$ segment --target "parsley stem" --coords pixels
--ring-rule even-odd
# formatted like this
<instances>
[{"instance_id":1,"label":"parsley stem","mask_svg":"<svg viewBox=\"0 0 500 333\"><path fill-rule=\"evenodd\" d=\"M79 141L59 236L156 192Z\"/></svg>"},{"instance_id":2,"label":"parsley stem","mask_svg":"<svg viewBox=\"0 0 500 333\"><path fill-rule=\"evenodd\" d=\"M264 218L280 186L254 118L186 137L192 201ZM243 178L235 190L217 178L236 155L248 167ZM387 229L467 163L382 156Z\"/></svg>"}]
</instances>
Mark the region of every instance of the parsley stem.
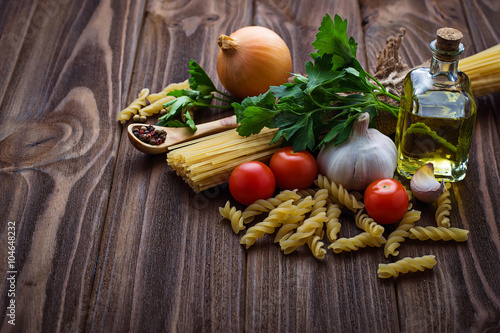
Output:
<instances>
[{"instance_id":1,"label":"parsley stem","mask_svg":"<svg viewBox=\"0 0 500 333\"><path fill-rule=\"evenodd\" d=\"M387 92L386 88L373 76L370 73L366 72L367 76L371 78L382 90L382 91Z\"/></svg>"},{"instance_id":2,"label":"parsley stem","mask_svg":"<svg viewBox=\"0 0 500 333\"><path fill-rule=\"evenodd\" d=\"M231 96L217 89L214 91L221 95L230 99L230 100L234 100L235 99Z\"/></svg>"},{"instance_id":3,"label":"parsley stem","mask_svg":"<svg viewBox=\"0 0 500 333\"><path fill-rule=\"evenodd\" d=\"M345 105L339 106L326 106L322 105L315 100L310 93L308 94L312 102L316 105L322 110L343 110L347 108L360 107L368 105L371 102L363 102ZM344 98L340 96L339 95L339 99L341 102ZM346 99L344 100L352 102L352 100L348 100Z\"/></svg>"},{"instance_id":4,"label":"parsley stem","mask_svg":"<svg viewBox=\"0 0 500 333\"><path fill-rule=\"evenodd\" d=\"M329 110L343 110L349 108L365 107L372 106L371 103L372 102L360 102L362 103L358 103L340 106L333 106L327 107L329 106L323 106L322 109Z\"/></svg>"},{"instance_id":5,"label":"parsley stem","mask_svg":"<svg viewBox=\"0 0 500 333\"><path fill-rule=\"evenodd\" d=\"M230 105L218 105L208 104L196 102L193 104L196 106L210 108L208 107L223 109L228 109L233 107Z\"/></svg>"},{"instance_id":6,"label":"parsley stem","mask_svg":"<svg viewBox=\"0 0 500 333\"><path fill-rule=\"evenodd\" d=\"M213 99L228 103L230 103L233 101L226 99L225 99L218 97L214 96Z\"/></svg>"},{"instance_id":7,"label":"parsley stem","mask_svg":"<svg viewBox=\"0 0 500 333\"><path fill-rule=\"evenodd\" d=\"M365 73L383 90L380 92L376 93L376 95L382 94L392 98L397 101L399 102L400 100L401 99L397 96L388 92L386 88L373 76L369 73Z\"/></svg>"},{"instance_id":8,"label":"parsley stem","mask_svg":"<svg viewBox=\"0 0 500 333\"><path fill-rule=\"evenodd\" d=\"M377 97L379 95L384 95L389 97L397 101L398 102L400 102L400 97L397 96L392 94L387 91L383 92L380 92L376 93Z\"/></svg>"},{"instance_id":9,"label":"parsley stem","mask_svg":"<svg viewBox=\"0 0 500 333\"><path fill-rule=\"evenodd\" d=\"M398 118L399 110L399 108L395 106L381 102L375 107L379 107L377 108L382 109L389 112L396 118Z\"/></svg>"}]
</instances>

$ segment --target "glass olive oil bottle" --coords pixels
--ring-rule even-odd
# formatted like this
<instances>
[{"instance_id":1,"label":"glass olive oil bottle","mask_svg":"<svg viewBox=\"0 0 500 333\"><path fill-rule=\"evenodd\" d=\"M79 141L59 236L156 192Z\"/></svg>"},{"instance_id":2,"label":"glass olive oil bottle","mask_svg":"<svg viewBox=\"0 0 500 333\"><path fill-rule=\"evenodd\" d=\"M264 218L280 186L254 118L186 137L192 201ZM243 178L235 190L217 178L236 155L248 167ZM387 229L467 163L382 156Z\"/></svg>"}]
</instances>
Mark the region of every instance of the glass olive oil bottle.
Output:
<instances>
[{"instance_id":1,"label":"glass olive oil bottle","mask_svg":"<svg viewBox=\"0 0 500 333\"><path fill-rule=\"evenodd\" d=\"M442 28L437 31L437 39L430 43L432 54L430 68L418 68L409 72L404 81L395 140L398 151L398 173L409 179L421 165L431 162L434 166L434 172L437 179L453 182L460 181L465 177L476 115L476 105L470 87L470 81L465 73L458 71L458 60L464 49L461 39L463 34L456 29Z\"/></svg>"}]
</instances>

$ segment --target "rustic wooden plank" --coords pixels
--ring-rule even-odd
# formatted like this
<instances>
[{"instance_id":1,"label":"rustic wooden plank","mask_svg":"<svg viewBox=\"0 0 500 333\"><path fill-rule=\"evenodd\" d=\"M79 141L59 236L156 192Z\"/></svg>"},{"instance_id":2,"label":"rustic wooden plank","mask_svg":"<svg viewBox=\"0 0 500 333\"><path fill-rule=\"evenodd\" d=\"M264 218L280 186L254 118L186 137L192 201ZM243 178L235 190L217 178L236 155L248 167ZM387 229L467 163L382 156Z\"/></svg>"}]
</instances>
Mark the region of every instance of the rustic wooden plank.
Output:
<instances>
[{"instance_id":1,"label":"rustic wooden plank","mask_svg":"<svg viewBox=\"0 0 500 333\"><path fill-rule=\"evenodd\" d=\"M380 249L364 249L351 253L334 254L329 250L324 260L318 260L313 257L306 245L290 255L284 255L277 244L273 244L273 237L266 235L248 250L246 313L245 329L250 332L266 330L280 332L296 331L301 332L319 331L338 332L366 330L373 332L387 332L398 326L397 308L395 302L395 291L392 285L379 283L376 273L378 262L384 259ZM306 61L310 60L309 53L313 50L311 45L323 17L327 12L333 17L336 13L348 20L348 33L353 35L359 44L358 57L364 62L364 47L358 3L349 1L332 3L327 1L314 2L314 10L309 10L310 3L293 1L267 2L257 2L256 17L255 21L279 31L292 50L296 71L300 71ZM360 232L354 225L354 217L345 212L342 217L342 229L339 237L352 237ZM325 238L326 246L330 243Z\"/></svg>"},{"instance_id":2,"label":"rustic wooden plank","mask_svg":"<svg viewBox=\"0 0 500 333\"><path fill-rule=\"evenodd\" d=\"M498 276L499 266L498 212L499 208L495 198L499 195L499 170L499 157L494 153L499 141L498 131L494 121L492 98L485 98L478 101L478 114L471 152L467 177L462 181L453 185L451 191L452 209L450 217L453 226L470 230L469 239L466 243L406 241L402 247L397 259L435 253L438 264L433 271L406 276L395 281L398 292L398 305L401 318L399 327L403 331L421 332L432 331L458 331L462 330L483 331L498 329L500 303L498 299L500 284ZM428 44L433 39L437 27L453 25L465 33L463 41L467 48L466 55L478 52L496 42L491 28L484 35L482 26L494 26L498 19L498 11L491 11L491 6L484 5L480 17L487 20L479 25L474 22L470 13L464 13L460 2L439 2L435 1L417 2L365 1L362 5L364 17L369 59L375 59L376 52L384 45L384 37L375 36L395 34L402 25L408 32L403 43L401 55L411 66L420 64L429 58ZM423 211L420 225L435 225L433 215L435 208L418 203L414 207ZM369 65L374 68L375 62Z\"/></svg>"},{"instance_id":3,"label":"rustic wooden plank","mask_svg":"<svg viewBox=\"0 0 500 333\"><path fill-rule=\"evenodd\" d=\"M336 13L344 19L348 19L348 35L353 36L358 43L358 49L357 56L361 64L365 64L365 58L363 32L359 27L360 15L359 10L355 3L346 5L341 2L340 4L330 4L324 1L314 3L314 10L311 10L311 3L300 1L256 1L255 24L265 26L277 32L288 44L291 52L295 72L304 73L304 64L311 59L309 54L314 51L311 43L314 41L323 17L327 13L333 18Z\"/></svg>"},{"instance_id":4,"label":"rustic wooden plank","mask_svg":"<svg viewBox=\"0 0 500 333\"><path fill-rule=\"evenodd\" d=\"M227 221L223 221L218 210L229 198L228 191L220 187L196 195L166 164L164 156L148 156L136 151L123 133L120 145L114 181L97 270L91 310L87 328L91 331L176 331L180 332L199 331L241 331L243 327L243 306L245 278L245 256ZM173 2L149 1L135 66L136 75L133 80L127 102L131 101L143 86L157 92L171 82L179 82L188 78L188 59L197 60L218 85L215 63L218 47L216 42L220 33L229 33L244 25L251 24L252 6L251 1L177 1ZM220 111L205 110L196 115L197 122L221 117Z\"/></svg>"},{"instance_id":5,"label":"rustic wooden plank","mask_svg":"<svg viewBox=\"0 0 500 333\"><path fill-rule=\"evenodd\" d=\"M36 24L29 24L36 11L38 17L45 19L51 11L47 11L37 10L36 1L27 2L7 1L2 1L0 4L0 31L4 32L0 37L0 48L2 51L2 61L0 64L0 76L3 80L0 80L0 104L3 98L7 87L12 75L20 52L24 41L32 42L37 29L46 21L38 19Z\"/></svg>"},{"instance_id":6,"label":"rustic wooden plank","mask_svg":"<svg viewBox=\"0 0 500 333\"><path fill-rule=\"evenodd\" d=\"M118 82L127 82L134 53L134 42L138 37L142 12L141 2L128 3L105 1L98 3L89 1L73 5L66 1L52 2L38 2L27 28L34 36L23 35L22 48L17 59L1 105L0 122L0 177L2 185L1 211L2 245L0 257L7 263L7 221L16 221L16 326L8 325L6 313L8 299L5 293L0 311L2 331L76 331L84 329L88 310L96 260L103 228L102 221L106 211L119 135L115 120L121 88ZM21 32L16 22L2 26L2 35ZM39 22L41 10L47 10L52 5L48 19ZM11 54L1 52L0 63L11 60ZM7 281L3 277L0 288L7 291ZM0 273L5 278L7 266L3 264Z\"/></svg>"},{"instance_id":7,"label":"rustic wooden plank","mask_svg":"<svg viewBox=\"0 0 500 333\"><path fill-rule=\"evenodd\" d=\"M482 1L474 1L464 0L462 1L466 18L471 29L472 42L475 47L475 50L480 51L496 45L500 43L500 35L499 31L500 23L500 15L498 14L500 11L498 2ZM500 103L500 93L497 92L482 100L492 105L491 111L495 111ZM499 112L492 112L499 132L500 134L500 116Z\"/></svg>"}]
</instances>

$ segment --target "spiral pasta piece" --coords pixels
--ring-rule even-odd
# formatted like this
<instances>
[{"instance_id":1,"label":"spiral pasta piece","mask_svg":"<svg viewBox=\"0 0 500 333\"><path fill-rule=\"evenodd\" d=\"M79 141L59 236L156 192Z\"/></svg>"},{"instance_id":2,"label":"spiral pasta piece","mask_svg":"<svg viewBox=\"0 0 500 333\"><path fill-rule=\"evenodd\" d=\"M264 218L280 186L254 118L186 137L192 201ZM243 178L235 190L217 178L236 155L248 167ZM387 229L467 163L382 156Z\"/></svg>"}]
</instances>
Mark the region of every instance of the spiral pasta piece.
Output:
<instances>
[{"instance_id":1,"label":"spiral pasta piece","mask_svg":"<svg viewBox=\"0 0 500 333\"><path fill-rule=\"evenodd\" d=\"M308 196L314 196L317 191L321 190L321 188L309 188L305 189L302 189L297 191L297 193L303 197ZM332 204L332 203L341 205L341 203L332 195L328 192L329 194L327 200L327 205Z\"/></svg>"},{"instance_id":2,"label":"spiral pasta piece","mask_svg":"<svg viewBox=\"0 0 500 333\"><path fill-rule=\"evenodd\" d=\"M297 194L301 196L301 197L314 196L318 189L308 188L304 189L301 189L297 191Z\"/></svg>"},{"instance_id":3,"label":"spiral pasta piece","mask_svg":"<svg viewBox=\"0 0 500 333\"><path fill-rule=\"evenodd\" d=\"M262 237L264 234L268 233L269 234L274 233L275 229L280 226L285 219L296 212L297 208L293 203L292 199L281 204L277 207L269 212L269 214L264 220L260 222L248 229L244 236L241 238L240 243L246 245L247 249L256 242L257 239Z\"/></svg>"},{"instance_id":4,"label":"spiral pasta piece","mask_svg":"<svg viewBox=\"0 0 500 333\"><path fill-rule=\"evenodd\" d=\"M412 194L411 188L410 190L407 185L404 185L405 188L408 196L408 199L409 201L407 210L409 211L410 210L413 208L413 203L411 201L413 196L413 192Z\"/></svg>"},{"instance_id":5,"label":"spiral pasta piece","mask_svg":"<svg viewBox=\"0 0 500 333\"><path fill-rule=\"evenodd\" d=\"M390 233L384 246L384 254L387 259L391 255L396 256L400 253L396 250L404 240L409 237L409 230L414 227L414 223L418 221L421 217L421 212L417 210L410 210L405 214L399 223L397 229Z\"/></svg>"},{"instance_id":6,"label":"spiral pasta piece","mask_svg":"<svg viewBox=\"0 0 500 333\"><path fill-rule=\"evenodd\" d=\"M161 99L139 110L139 115L148 117L154 115L152 114L157 114L163 109L163 105L168 102L175 99L175 97L173 96L166 96Z\"/></svg>"},{"instance_id":7,"label":"spiral pasta piece","mask_svg":"<svg viewBox=\"0 0 500 333\"><path fill-rule=\"evenodd\" d=\"M324 243L322 240L323 236L323 232L318 232L315 234L310 236L307 240L308 247L310 248L314 256L318 259L324 259L325 256L327 251L324 247Z\"/></svg>"},{"instance_id":8,"label":"spiral pasta piece","mask_svg":"<svg viewBox=\"0 0 500 333\"><path fill-rule=\"evenodd\" d=\"M227 201L224 207L219 207L219 211L221 215L225 218L230 220L233 231L237 235L241 229L242 231L244 228L241 218L242 213L241 210L237 210L235 206L231 207L230 203L231 202Z\"/></svg>"},{"instance_id":9,"label":"spiral pasta piece","mask_svg":"<svg viewBox=\"0 0 500 333\"><path fill-rule=\"evenodd\" d=\"M421 257L406 257L393 263L385 264L380 264L377 272L379 278L384 278L397 277L401 274L405 274L409 272L423 271L426 269L432 269L437 263L434 255L426 255Z\"/></svg>"},{"instance_id":10,"label":"spiral pasta piece","mask_svg":"<svg viewBox=\"0 0 500 333\"><path fill-rule=\"evenodd\" d=\"M252 204L246 207L241 216L243 223L247 224L253 221L255 216L268 212L277 207L282 203L291 199L295 201L299 200L300 196L298 195L296 190L284 190L279 193L274 197L264 200L265 199L260 199L256 201Z\"/></svg>"},{"instance_id":11,"label":"spiral pasta piece","mask_svg":"<svg viewBox=\"0 0 500 333\"><path fill-rule=\"evenodd\" d=\"M168 93L173 91L176 90L189 89L190 87L188 80L178 83L171 83L166 86L161 92L149 95L147 98L149 102L151 104L167 96Z\"/></svg>"},{"instance_id":12,"label":"spiral pasta piece","mask_svg":"<svg viewBox=\"0 0 500 333\"><path fill-rule=\"evenodd\" d=\"M409 238L412 239L426 240L431 239L435 241L442 240L446 241L453 240L460 242L466 241L468 239L468 235L469 231L465 229L456 228L452 227L448 228L442 227L436 227L429 226L425 227L415 227L410 229L409 232L410 233Z\"/></svg>"},{"instance_id":13,"label":"spiral pasta piece","mask_svg":"<svg viewBox=\"0 0 500 333\"><path fill-rule=\"evenodd\" d=\"M451 201L449 198L450 194L449 189L445 188L444 192L438 200L437 203L437 208L435 214L435 219L438 226L439 227L451 228L450 219L447 217L450 215L451 205Z\"/></svg>"},{"instance_id":14,"label":"spiral pasta piece","mask_svg":"<svg viewBox=\"0 0 500 333\"><path fill-rule=\"evenodd\" d=\"M371 234L367 232L362 233L350 238L341 238L330 244L328 247L329 248L333 249L334 253L340 253L344 251L355 251L360 248L364 248L368 246L373 247L379 247L386 242L385 238L383 236L375 237L371 235Z\"/></svg>"},{"instance_id":15,"label":"spiral pasta piece","mask_svg":"<svg viewBox=\"0 0 500 333\"><path fill-rule=\"evenodd\" d=\"M138 113L141 108L145 105L146 105L146 98L149 94L149 89L145 88L140 91L140 92L137 97L132 103L118 113L117 119L123 124L128 120L134 115Z\"/></svg>"},{"instance_id":16,"label":"spiral pasta piece","mask_svg":"<svg viewBox=\"0 0 500 333\"><path fill-rule=\"evenodd\" d=\"M286 240L293 234L294 230L298 228L312 208L315 202L311 196L307 196L306 198L300 199L296 206L297 206L297 211L286 219L276 234L274 241L275 243Z\"/></svg>"},{"instance_id":17,"label":"spiral pasta piece","mask_svg":"<svg viewBox=\"0 0 500 333\"><path fill-rule=\"evenodd\" d=\"M324 211L317 215L308 217L297 229L289 238L285 240L280 242L281 249L283 250L286 255L292 252L299 246L306 244L308 237L315 234L316 230L322 228L324 223L327 221L326 214Z\"/></svg>"},{"instance_id":18,"label":"spiral pasta piece","mask_svg":"<svg viewBox=\"0 0 500 333\"><path fill-rule=\"evenodd\" d=\"M338 204L329 204L327 210L326 214L327 216L326 231L328 239L332 242L334 242L337 238L337 236L340 231L341 227L341 223L339 222L339 218L341 214L341 211Z\"/></svg>"},{"instance_id":19,"label":"spiral pasta piece","mask_svg":"<svg viewBox=\"0 0 500 333\"><path fill-rule=\"evenodd\" d=\"M326 212L326 206L329 194L328 190L326 189L319 189L314 195L314 205L311 210L311 215L316 216L314 215L318 215L321 212Z\"/></svg>"},{"instance_id":20,"label":"spiral pasta piece","mask_svg":"<svg viewBox=\"0 0 500 333\"><path fill-rule=\"evenodd\" d=\"M310 216L298 227L296 232L286 239L280 242L281 249L287 254L293 252L297 247L305 244L310 236L316 233L319 228L320 231L327 220L325 207L328 196L328 190L324 189L319 189L314 195L314 204L311 210Z\"/></svg>"},{"instance_id":21,"label":"spiral pasta piece","mask_svg":"<svg viewBox=\"0 0 500 333\"><path fill-rule=\"evenodd\" d=\"M359 210L355 218L355 223L357 227L371 234L372 236L377 237L381 236L384 232L385 231L384 227L377 223L374 219L370 217L366 214L363 214L363 210Z\"/></svg>"},{"instance_id":22,"label":"spiral pasta piece","mask_svg":"<svg viewBox=\"0 0 500 333\"><path fill-rule=\"evenodd\" d=\"M393 178L401 183L405 189L407 193L408 199L409 201L407 210L409 211L410 210L413 208L413 203L411 202L413 197L413 194L408 184L402 184L405 182L397 175L396 174Z\"/></svg>"},{"instance_id":23,"label":"spiral pasta piece","mask_svg":"<svg viewBox=\"0 0 500 333\"><path fill-rule=\"evenodd\" d=\"M327 189L332 196L338 200L341 204L345 206L352 211L355 212L359 209L364 208L364 204L357 200L355 196L347 191L343 186L334 182L330 180L326 177L322 175L318 175L318 177L315 182L317 186L323 189Z\"/></svg>"},{"instance_id":24,"label":"spiral pasta piece","mask_svg":"<svg viewBox=\"0 0 500 333\"><path fill-rule=\"evenodd\" d=\"M278 231L275 236L274 243L276 243L284 241L290 237L293 233L300 225L300 223L290 223L288 224L283 224Z\"/></svg>"}]
</instances>

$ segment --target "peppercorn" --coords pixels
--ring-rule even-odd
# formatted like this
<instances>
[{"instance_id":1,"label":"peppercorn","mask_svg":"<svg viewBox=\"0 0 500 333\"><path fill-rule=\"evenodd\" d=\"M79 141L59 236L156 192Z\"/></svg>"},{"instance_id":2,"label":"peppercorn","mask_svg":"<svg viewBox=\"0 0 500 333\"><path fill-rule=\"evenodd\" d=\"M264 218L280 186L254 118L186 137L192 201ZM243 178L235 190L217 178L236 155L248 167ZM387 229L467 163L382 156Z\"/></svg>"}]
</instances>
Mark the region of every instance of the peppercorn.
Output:
<instances>
[{"instance_id":1,"label":"peppercorn","mask_svg":"<svg viewBox=\"0 0 500 333\"><path fill-rule=\"evenodd\" d=\"M167 135L166 131L162 129L160 130L151 125L145 125L138 128L134 128L133 133L138 139L145 143L153 145L159 145L166 141L165 140Z\"/></svg>"}]
</instances>

